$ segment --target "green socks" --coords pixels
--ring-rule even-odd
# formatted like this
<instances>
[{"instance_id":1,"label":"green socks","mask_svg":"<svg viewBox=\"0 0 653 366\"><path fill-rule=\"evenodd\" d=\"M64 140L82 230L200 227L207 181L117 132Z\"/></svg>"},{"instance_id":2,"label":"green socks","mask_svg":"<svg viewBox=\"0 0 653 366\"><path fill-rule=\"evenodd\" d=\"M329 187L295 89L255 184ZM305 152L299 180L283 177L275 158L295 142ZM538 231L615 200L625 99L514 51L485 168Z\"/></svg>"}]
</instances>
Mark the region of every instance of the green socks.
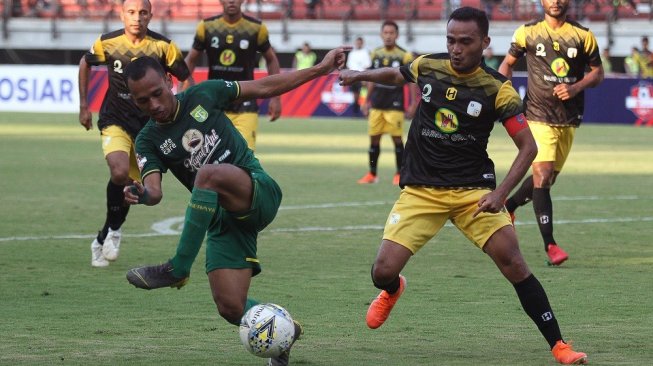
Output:
<instances>
[{"instance_id":1,"label":"green socks","mask_svg":"<svg viewBox=\"0 0 653 366\"><path fill-rule=\"evenodd\" d=\"M177 249L177 253L171 260L173 267L172 275L178 278L183 278L188 276L193 263L206 236L206 232L217 209L218 195L215 191L198 188L194 188L186 211L184 225Z\"/></svg>"}]
</instances>

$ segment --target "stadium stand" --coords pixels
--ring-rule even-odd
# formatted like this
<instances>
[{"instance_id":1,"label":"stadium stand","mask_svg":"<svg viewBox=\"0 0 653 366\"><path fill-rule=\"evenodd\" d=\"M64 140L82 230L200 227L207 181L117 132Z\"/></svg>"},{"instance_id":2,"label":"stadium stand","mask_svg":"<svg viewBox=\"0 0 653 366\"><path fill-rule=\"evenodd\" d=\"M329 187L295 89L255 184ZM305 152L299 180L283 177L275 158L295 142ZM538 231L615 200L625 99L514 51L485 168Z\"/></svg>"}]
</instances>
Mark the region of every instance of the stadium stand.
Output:
<instances>
[{"instance_id":1,"label":"stadium stand","mask_svg":"<svg viewBox=\"0 0 653 366\"><path fill-rule=\"evenodd\" d=\"M446 18L454 3L486 9L486 1L493 4L491 16L492 20L528 20L538 15L538 0L379 0L247 0L245 4L247 12L263 19L277 19L374 20L386 19L403 20L407 19L434 20ZM120 0L6 0L0 2L1 9L6 16L50 17L96 19L117 17ZM572 14L581 19L600 20L637 18L650 19L651 0L634 1L618 0L571 0ZM217 0L152 0L154 12L157 17L164 17L174 20L197 20L222 12L222 7Z\"/></svg>"}]
</instances>

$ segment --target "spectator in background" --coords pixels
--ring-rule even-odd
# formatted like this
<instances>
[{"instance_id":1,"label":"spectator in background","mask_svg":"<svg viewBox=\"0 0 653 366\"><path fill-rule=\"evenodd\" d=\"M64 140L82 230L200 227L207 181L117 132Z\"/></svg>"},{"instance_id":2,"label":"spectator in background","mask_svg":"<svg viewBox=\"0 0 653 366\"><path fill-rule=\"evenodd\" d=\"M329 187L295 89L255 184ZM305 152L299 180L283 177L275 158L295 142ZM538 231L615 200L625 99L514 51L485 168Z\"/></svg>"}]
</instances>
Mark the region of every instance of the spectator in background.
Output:
<instances>
[{"instance_id":1,"label":"spectator in background","mask_svg":"<svg viewBox=\"0 0 653 366\"><path fill-rule=\"evenodd\" d=\"M601 58L604 71L607 74L612 73L612 66L610 52L610 48L606 46L603 50Z\"/></svg>"},{"instance_id":2,"label":"spectator in background","mask_svg":"<svg viewBox=\"0 0 653 366\"><path fill-rule=\"evenodd\" d=\"M266 66L269 75L278 74L280 70L279 62L275 52L270 44L268 30L264 22L242 13L242 6L243 0L220 0L224 10L223 14L205 19L198 23L192 46L185 60L192 72L203 53L207 54L209 69L208 78L212 80L219 79L231 81L253 80L257 54L261 54ZM227 116L244 137L250 149L256 150L256 135L258 127L258 105L256 100L239 101L224 108ZM278 119L281 113L281 104L279 96L269 99L268 112L271 121Z\"/></svg>"},{"instance_id":3,"label":"spectator in background","mask_svg":"<svg viewBox=\"0 0 653 366\"><path fill-rule=\"evenodd\" d=\"M648 79L653 78L653 66L652 59L653 55L649 49L649 40L647 36L641 36L641 48L637 54L637 60L639 71L639 77Z\"/></svg>"},{"instance_id":4,"label":"spectator in background","mask_svg":"<svg viewBox=\"0 0 653 366\"><path fill-rule=\"evenodd\" d=\"M317 57L315 52L313 52L308 42L305 42L300 50L296 51L293 61L293 67L297 70L305 69L311 67L315 64Z\"/></svg>"},{"instance_id":5,"label":"spectator in background","mask_svg":"<svg viewBox=\"0 0 653 366\"><path fill-rule=\"evenodd\" d=\"M495 57L493 53L492 47L489 47L484 50L483 56L484 54L484 61L486 65L496 70L498 70L499 65L500 63L499 58Z\"/></svg>"},{"instance_id":6,"label":"spectator in background","mask_svg":"<svg viewBox=\"0 0 653 366\"><path fill-rule=\"evenodd\" d=\"M503 0L481 0L482 3L485 11L489 20L491 20L493 15L493 12L495 5L500 5L502 1Z\"/></svg>"},{"instance_id":7,"label":"spectator in background","mask_svg":"<svg viewBox=\"0 0 653 366\"><path fill-rule=\"evenodd\" d=\"M323 13L323 7L322 0L305 0L306 8L306 14L307 18L312 19L316 19L318 18L317 11L317 7L321 7Z\"/></svg>"},{"instance_id":8,"label":"spectator in background","mask_svg":"<svg viewBox=\"0 0 653 366\"><path fill-rule=\"evenodd\" d=\"M110 173L110 177L106 190L106 213L105 222L91 245L92 256L91 263L92 267L105 267L117 259L121 242L121 226L125 222L130 208L123 204L124 197L123 188L141 179L134 150L136 137L149 118L136 105L131 99L123 74L124 69L135 57L149 56L155 59L169 72L181 81L191 77L181 52L175 43L163 36L148 29L152 17L150 0L125 0L122 6L120 16L125 28L104 34L97 38L90 50L81 59L79 65L79 96L80 100L79 123L87 130L92 129L92 116L88 104L88 91L91 65L106 65L108 71L109 87L104 97L98 118L97 125L101 132L102 148Z\"/></svg>"},{"instance_id":9,"label":"spectator in background","mask_svg":"<svg viewBox=\"0 0 653 366\"><path fill-rule=\"evenodd\" d=\"M367 69L371 66L370 52L364 47L364 39L360 36L355 39L354 48L349 53L347 58L346 67L351 70L360 71ZM359 100L362 87L362 82L355 82L350 87L350 89L354 95L354 99L353 110L355 114L360 114L360 109Z\"/></svg>"},{"instance_id":10,"label":"spectator in background","mask_svg":"<svg viewBox=\"0 0 653 366\"><path fill-rule=\"evenodd\" d=\"M632 46L631 52L629 56L625 57L624 62L624 68L626 74L632 77L639 77L639 66L638 62L639 54L639 50L636 46Z\"/></svg>"}]
</instances>

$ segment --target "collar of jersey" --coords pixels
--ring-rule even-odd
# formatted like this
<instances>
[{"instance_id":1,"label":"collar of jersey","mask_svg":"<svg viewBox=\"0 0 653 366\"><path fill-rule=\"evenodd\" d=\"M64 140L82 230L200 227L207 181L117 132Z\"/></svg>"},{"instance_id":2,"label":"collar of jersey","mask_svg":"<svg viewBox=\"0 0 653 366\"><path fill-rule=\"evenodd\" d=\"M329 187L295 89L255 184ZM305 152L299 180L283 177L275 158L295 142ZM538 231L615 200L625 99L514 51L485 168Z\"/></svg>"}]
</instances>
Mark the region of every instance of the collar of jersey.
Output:
<instances>
[{"instance_id":1,"label":"collar of jersey","mask_svg":"<svg viewBox=\"0 0 653 366\"><path fill-rule=\"evenodd\" d=\"M480 69L480 65L475 68L472 72L468 73L460 73L453 69L452 65L451 64L451 60L447 60L447 66L449 69L453 74L454 75L459 78L466 78L475 76L479 71Z\"/></svg>"},{"instance_id":2,"label":"collar of jersey","mask_svg":"<svg viewBox=\"0 0 653 366\"><path fill-rule=\"evenodd\" d=\"M170 121L162 122L158 122L157 120L157 124L162 125L167 125L171 124L175 122L180 110L180 102L176 97L177 105L175 113L173 117Z\"/></svg>"}]
</instances>

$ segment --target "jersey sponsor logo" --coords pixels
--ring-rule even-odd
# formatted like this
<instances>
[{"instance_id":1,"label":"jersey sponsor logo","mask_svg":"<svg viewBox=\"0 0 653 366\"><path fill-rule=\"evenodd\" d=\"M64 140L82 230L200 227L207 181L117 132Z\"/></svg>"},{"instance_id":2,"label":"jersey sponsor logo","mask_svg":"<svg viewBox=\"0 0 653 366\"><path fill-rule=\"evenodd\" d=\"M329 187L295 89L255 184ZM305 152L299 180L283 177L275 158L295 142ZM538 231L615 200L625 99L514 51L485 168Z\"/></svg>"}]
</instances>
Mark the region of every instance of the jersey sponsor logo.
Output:
<instances>
[{"instance_id":1,"label":"jersey sponsor logo","mask_svg":"<svg viewBox=\"0 0 653 366\"><path fill-rule=\"evenodd\" d=\"M445 97L446 99L451 101L455 99L457 95L457 89L453 87L449 87L446 91L445 93Z\"/></svg>"},{"instance_id":2,"label":"jersey sponsor logo","mask_svg":"<svg viewBox=\"0 0 653 366\"><path fill-rule=\"evenodd\" d=\"M391 214L388 221L389 224L397 224L400 220L401 217L399 213L391 213Z\"/></svg>"},{"instance_id":3,"label":"jersey sponsor logo","mask_svg":"<svg viewBox=\"0 0 653 366\"><path fill-rule=\"evenodd\" d=\"M543 321L549 321L553 319L553 314L550 312L546 312L542 314L541 317Z\"/></svg>"},{"instance_id":4,"label":"jersey sponsor logo","mask_svg":"<svg viewBox=\"0 0 653 366\"><path fill-rule=\"evenodd\" d=\"M471 101L468 105L467 110L467 114L474 117L478 117L481 113L482 107L481 103L475 101Z\"/></svg>"},{"instance_id":5,"label":"jersey sponsor logo","mask_svg":"<svg viewBox=\"0 0 653 366\"><path fill-rule=\"evenodd\" d=\"M435 124L438 129L442 132L448 134L452 133L458 130L459 124L457 116L454 112L446 108L441 108L436 112L435 119Z\"/></svg>"},{"instance_id":6,"label":"jersey sponsor logo","mask_svg":"<svg viewBox=\"0 0 653 366\"><path fill-rule=\"evenodd\" d=\"M577 48L573 47L570 47L567 51L567 56L570 58L575 58L577 56L578 52Z\"/></svg>"},{"instance_id":7,"label":"jersey sponsor logo","mask_svg":"<svg viewBox=\"0 0 653 366\"><path fill-rule=\"evenodd\" d=\"M184 149L192 154L196 151L202 147L204 138L202 134L199 130L195 129L190 129L185 132L182 138L182 145Z\"/></svg>"},{"instance_id":8,"label":"jersey sponsor logo","mask_svg":"<svg viewBox=\"0 0 653 366\"><path fill-rule=\"evenodd\" d=\"M562 78L566 77L568 75L570 68L569 64L567 62L564 58L560 57L555 59L554 59L551 64L551 69L556 76Z\"/></svg>"},{"instance_id":9,"label":"jersey sponsor logo","mask_svg":"<svg viewBox=\"0 0 653 366\"><path fill-rule=\"evenodd\" d=\"M490 173L486 173L481 176L485 179L487 179L494 180L495 178L494 174Z\"/></svg>"},{"instance_id":10,"label":"jersey sponsor logo","mask_svg":"<svg viewBox=\"0 0 653 366\"><path fill-rule=\"evenodd\" d=\"M248 49L249 47L249 41L245 39L244 39L240 41L240 48L243 49Z\"/></svg>"},{"instance_id":11,"label":"jersey sponsor logo","mask_svg":"<svg viewBox=\"0 0 653 366\"><path fill-rule=\"evenodd\" d=\"M230 34L228 35L227 35L226 39L226 43L228 44L232 44L234 41L234 36Z\"/></svg>"},{"instance_id":12,"label":"jersey sponsor logo","mask_svg":"<svg viewBox=\"0 0 653 366\"><path fill-rule=\"evenodd\" d=\"M159 147L163 154L166 155L170 154L176 147L176 144L172 141L173 140L169 138L165 140Z\"/></svg>"},{"instance_id":13,"label":"jersey sponsor logo","mask_svg":"<svg viewBox=\"0 0 653 366\"><path fill-rule=\"evenodd\" d=\"M111 141L112 137L110 136L106 136L102 138L102 142L104 147L108 146Z\"/></svg>"},{"instance_id":14,"label":"jersey sponsor logo","mask_svg":"<svg viewBox=\"0 0 653 366\"><path fill-rule=\"evenodd\" d=\"M208 112L200 105L197 105L190 113L190 114L196 121L201 123L207 120L208 116Z\"/></svg>"},{"instance_id":15,"label":"jersey sponsor logo","mask_svg":"<svg viewBox=\"0 0 653 366\"><path fill-rule=\"evenodd\" d=\"M400 62L398 60L394 60L392 63L392 67L396 67L394 68L401 66Z\"/></svg>"},{"instance_id":16,"label":"jersey sponsor logo","mask_svg":"<svg viewBox=\"0 0 653 366\"><path fill-rule=\"evenodd\" d=\"M232 65L236 61L236 57L235 53L231 50L230 49L226 49L221 53L220 57L220 61L222 65L228 66Z\"/></svg>"},{"instance_id":17,"label":"jersey sponsor logo","mask_svg":"<svg viewBox=\"0 0 653 366\"><path fill-rule=\"evenodd\" d=\"M193 129L189 129L182 135L182 144L184 149L190 153L190 155L184 162L184 166L192 171L195 171L202 167L213 155L218 146L221 142L221 138L213 128L208 134L204 135L199 130ZM230 155L230 151L226 150L216 163L218 163Z\"/></svg>"}]
</instances>

